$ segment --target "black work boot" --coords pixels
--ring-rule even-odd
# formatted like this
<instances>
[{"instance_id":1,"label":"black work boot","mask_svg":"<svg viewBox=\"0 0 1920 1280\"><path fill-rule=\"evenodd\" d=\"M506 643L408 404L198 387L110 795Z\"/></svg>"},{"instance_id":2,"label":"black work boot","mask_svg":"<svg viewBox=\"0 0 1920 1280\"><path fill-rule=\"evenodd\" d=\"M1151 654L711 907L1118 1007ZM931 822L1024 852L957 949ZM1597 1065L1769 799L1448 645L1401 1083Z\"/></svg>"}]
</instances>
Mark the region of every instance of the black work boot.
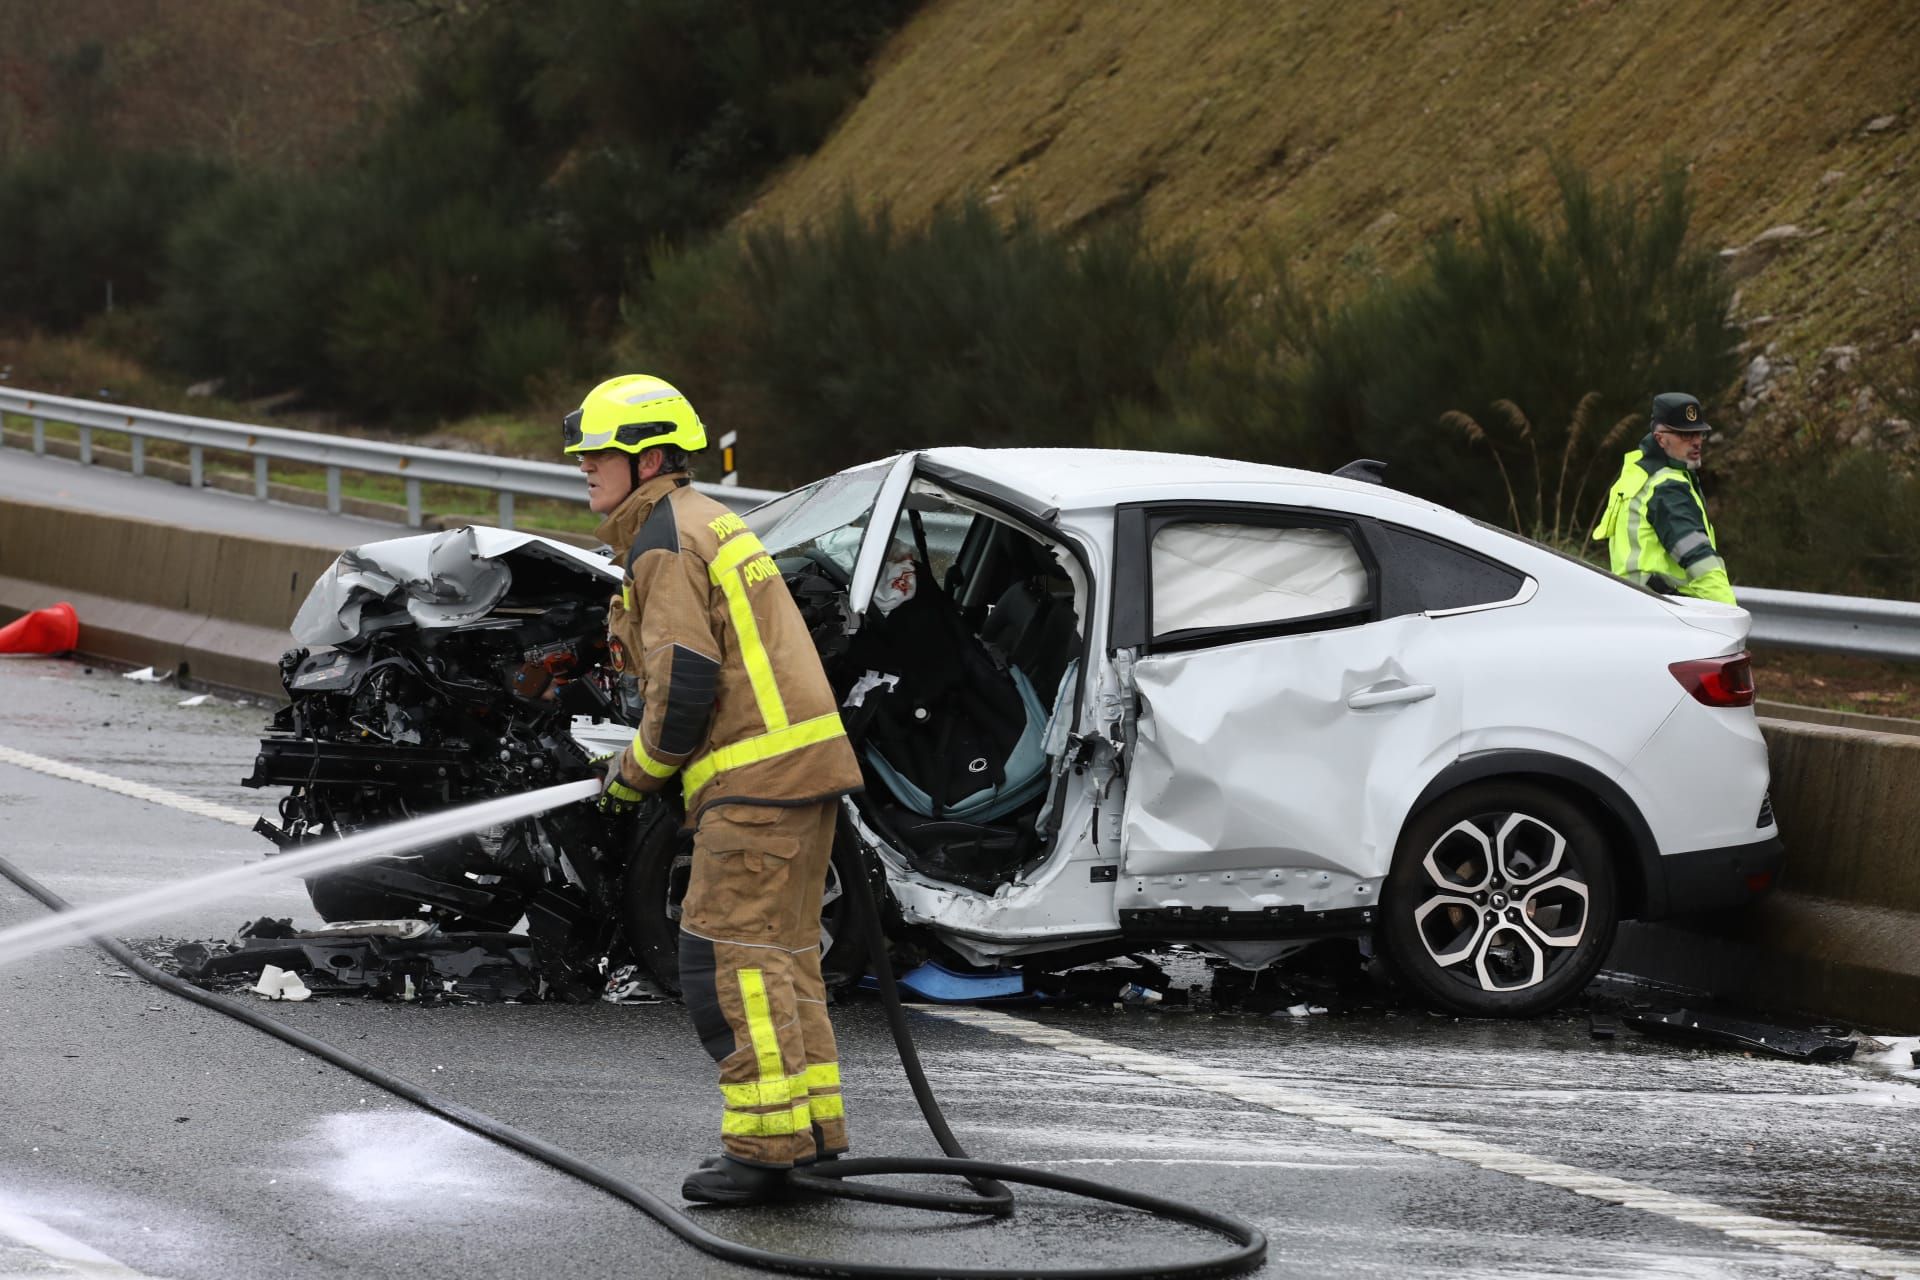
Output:
<instances>
[{"instance_id":1,"label":"black work boot","mask_svg":"<svg viewBox=\"0 0 1920 1280\"><path fill-rule=\"evenodd\" d=\"M687 1200L720 1205L741 1206L767 1203L779 1199L787 1186L787 1170L745 1164L727 1157L704 1160L702 1166L683 1181L682 1195Z\"/></svg>"}]
</instances>

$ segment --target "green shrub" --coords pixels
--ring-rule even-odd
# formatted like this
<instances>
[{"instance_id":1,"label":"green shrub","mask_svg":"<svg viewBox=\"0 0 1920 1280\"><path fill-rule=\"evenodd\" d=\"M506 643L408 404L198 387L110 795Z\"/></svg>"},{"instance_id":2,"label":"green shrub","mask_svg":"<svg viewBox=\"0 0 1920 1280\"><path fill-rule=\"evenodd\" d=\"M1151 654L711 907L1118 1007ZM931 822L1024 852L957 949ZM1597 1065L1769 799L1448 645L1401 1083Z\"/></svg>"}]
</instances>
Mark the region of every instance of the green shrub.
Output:
<instances>
[{"instance_id":1,"label":"green shrub","mask_svg":"<svg viewBox=\"0 0 1920 1280\"><path fill-rule=\"evenodd\" d=\"M169 241L162 312L167 321L169 362L196 375L221 377L235 393L246 395L325 384L322 356L324 318L332 314L356 261L357 241L346 194L324 180L250 176L231 185L184 222Z\"/></svg>"},{"instance_id":2,"label":"green shrub","mask_svg":"<svg viewBox=\"0 0 1920 1280\"><path fill-rule=\"evenodd\" d=\"M251 390L302 389L308 399L409 426L519 400L530 383L591 366L651 248L717 226L775 162L816 142L859 90L865 57L912 0L847 0L776 4L682 0L588 0L565 6L484 6L449 24L420 66L413 92L371 132L349 161L314 177L257 177L204 211L174 239L167 300L180 365Z\"/></svg>"},{"instance_id":3,"label":"green shrub","mask_svg":"<svg viewBox=\"0 0 1920 1280\"><path fill-rule=\"evenodd\" d=\"M822 227L764 230L659 259L652 286L629 301L631 364L664 372L686 387L717 427L737 428L753 480L798 479L897 449L941 444L1211 447L1259 411L1247 398L1229 394L1245 377L1202 390L1202 371L1222 362L1241 370L1261 363L1234 323L1242 311L1230 286L1200 270L1189 247L1152 245L1133 221L1112 222L1077 242L1018 216L1005 226L979 202L938 209L922 227L899 227L885 210L865 216L848 204Z\"/></svg>"},{"instance_id":4,"label":"green shrub","mask_svg":"<svg viewBox=\"0 0 1920 1280\"><path fill-rule=\"evenodd\" d=\"M71 141L0 164L0 321L63 333L112 308L139 307L153 302L159 291L166 236L171 228L221 186L227 176L219 166L183 155L121 150Z\"/></svg>"},{"instance_id":5,"label":"green shrub","mask_svg":"<svg viewBox=\"0 0 1920 1280\"><path fill-rule=\"evenodd\" d=\"M531 82L530 101L541 117L571 131L572 143L551 185L552 202L577 270L588 291L610 298L644 275L649 255L661 240L676 243L718 227L768 172L785 159L812 150L865 87L865 64L883 38L918 5L916 0L582 0L563 9L527 5L514 19L543 67Z\"/></svg>"},{"instance_id":6,"label":"green shrub","mask_svg":"<svg viewBox=\"0 0 1920 1280\"><path fill-rule=\"evenodd\" d=\"M167 305L178 326L177 359L192 372L223 375L249 391L301 389L308 398L402 425L423 425L516 395L529 375L525 360L562 357L572 344L552 339L553 328L570 310L557 239L542 214L538 166L527 165L523 152L540 150L540 129L520 106L460 101L469 73L446 68L441 78L427 77L417 97L348 171L305 178L262 178L240 185L202 212L173 242ZM476 52L470 77L516 74L512 47ZM513 364L485 368L485 360L512 352Z\"/></svg>"},{"instance_id":7,"label":"green shrub","mask_svg":"<svg viewBox=\"0 0 1920 1280\"><path fill-rule=\"evenodd\" d=\"M1726 313L1730 293L1713 254L1687 240L1690 210L1683 171L1670 166L1646 199L1622 188L1597 189L1577 170L1558 168L1558 224L1543 228L1510 198L1479 201L1471 237L1443 235L1431 243L1420 270L1332 307L1280 280L1286 346L1294 355L1294 409L1348 451L1390 460L1393 483L1495 519L1508 511L1507 491L1487 447L1523 469L1534 451L1557 464L1582 400L1594 395L1586 417L1608 425L1645 410L1652 393L1687 389L1709 401L1730 383L1737 369ZM1612 476L1596 473L1565 499L1572 511L1587 513ZM1452 410L1489 424L1484 444L1478 447L1440 418ZM1530 436L1496 428L1508 401L1533 424Z\"/></svg>"},{"instance_id":8,"label":"green shrub","mask_svg":"<svg viewBox=\"0 0 1920 1280\"><path fill-rule=\"evenodd\" d=\"M1708 494L1718 540L1737 594L1742 585L1910 600L1920 599L1920 478L1889 466L1885 457L1866 450L1847 449L1810 434L1778 456L1750 461Z\"/></svg>"}]
</instances>

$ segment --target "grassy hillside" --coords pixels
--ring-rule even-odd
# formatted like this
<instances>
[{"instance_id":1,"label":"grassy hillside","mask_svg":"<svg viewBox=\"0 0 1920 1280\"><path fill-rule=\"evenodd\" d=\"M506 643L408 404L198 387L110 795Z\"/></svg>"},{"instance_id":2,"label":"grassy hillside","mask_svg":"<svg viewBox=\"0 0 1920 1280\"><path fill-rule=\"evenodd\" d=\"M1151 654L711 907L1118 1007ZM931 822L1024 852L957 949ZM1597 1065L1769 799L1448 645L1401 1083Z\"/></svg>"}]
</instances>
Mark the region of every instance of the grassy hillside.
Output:
<instances>
[{"instance_id":1,"label":"grassy hillside","mask_svg":"<svg viewBox=\"0 0 1920 1280\"><path fill-rule=\"evenodd\" d=\"M1304 279L1340 285L1414 262L1427 238L1469 214L1475 194L1514 190L1538 208L1547 205L1555 153L1606 180L1650 179L1665 155L1690 163L1698 233L1730 249L1785 223L1803 232L1774 254L1746 254L1738 314L1764 319L1752 334L1808 361L1830 344L1895 342L1920 323L1920 290L1897 287L1904 267L1920 274L1920 7L1905 0L1633 3L1604 0L1516 0L1500 5L1194 3L1190 0L933 0L884 51L871 91L817 154L782 173L742 221L795 223L820 218L848 194L863 205L884 201L909 220L966 190L1031 207L1050 225L1075 226L1136 206L1157 234L1191 236L1218 266L1275 237L1297 261Z\"/></svg>"}]
</instances>

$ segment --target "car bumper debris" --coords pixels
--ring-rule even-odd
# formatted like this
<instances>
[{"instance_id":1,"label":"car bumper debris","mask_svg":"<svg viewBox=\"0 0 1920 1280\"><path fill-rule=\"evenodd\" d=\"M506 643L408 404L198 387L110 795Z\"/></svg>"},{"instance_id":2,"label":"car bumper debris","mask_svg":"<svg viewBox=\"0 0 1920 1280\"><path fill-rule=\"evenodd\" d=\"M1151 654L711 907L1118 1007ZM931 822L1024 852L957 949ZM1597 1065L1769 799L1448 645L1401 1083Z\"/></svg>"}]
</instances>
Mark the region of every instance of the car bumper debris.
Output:
<instances>
[{"instance_id":1,"label":"car bumper debris","mask_svg":"<svg viewBox=\"0 0 1920 1280\"><path fill-rule=\"evenodd\" d=\"M246 925L232 943L189 942L173 948L180 976L204 986L246 988L276 999L303 999L291 987L317 994L356 993L427 1003L529 1001L544 998L550 991L535 969L532 940L524 935L493 933L440 933L424 920L362 922L311 930L293 930L289 921L262 919Z\"/></svg>"},{"instance_id":2,"label":"car bumper debris","mask_svg":"<svg viewBox=\"0 0 1920 1280\"><path fill-rule=\"evenodd\" d=\"M1809 1062L1831 1062L1852 1059L1858 1045L1854 1039L1833 1033L1831 1028L1802 1029L1764 1023L1716 1013L1683 1009L1664 1012L1638 1012L1626 1015L1623 1021L1643 1033L1671 1040Z\"/></svg>"}]
</instances>

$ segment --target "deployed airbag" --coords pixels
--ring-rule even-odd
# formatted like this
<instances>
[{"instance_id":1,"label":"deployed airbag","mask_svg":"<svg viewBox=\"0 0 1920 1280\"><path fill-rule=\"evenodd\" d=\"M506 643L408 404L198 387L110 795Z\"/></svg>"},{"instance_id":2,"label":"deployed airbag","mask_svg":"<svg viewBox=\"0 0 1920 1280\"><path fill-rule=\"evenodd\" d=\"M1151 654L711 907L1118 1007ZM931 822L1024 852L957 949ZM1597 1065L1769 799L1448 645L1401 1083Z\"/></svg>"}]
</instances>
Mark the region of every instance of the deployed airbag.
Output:
<instances>
[{"instance_id":1,"label":"deployed airbag","mask_svg":"<svg viewBox=\"0 0 1920 1280\"><path fill-rule=\"evenodd\" d=\"M1367 599L1367 570L1346 534L1327 529L1196 522L1169 525L1154 535L1152 546L1153 633L1158 636L1187 630L1252 625L1305 617L1355 607Z\"/></svg>"}]
</instances>

